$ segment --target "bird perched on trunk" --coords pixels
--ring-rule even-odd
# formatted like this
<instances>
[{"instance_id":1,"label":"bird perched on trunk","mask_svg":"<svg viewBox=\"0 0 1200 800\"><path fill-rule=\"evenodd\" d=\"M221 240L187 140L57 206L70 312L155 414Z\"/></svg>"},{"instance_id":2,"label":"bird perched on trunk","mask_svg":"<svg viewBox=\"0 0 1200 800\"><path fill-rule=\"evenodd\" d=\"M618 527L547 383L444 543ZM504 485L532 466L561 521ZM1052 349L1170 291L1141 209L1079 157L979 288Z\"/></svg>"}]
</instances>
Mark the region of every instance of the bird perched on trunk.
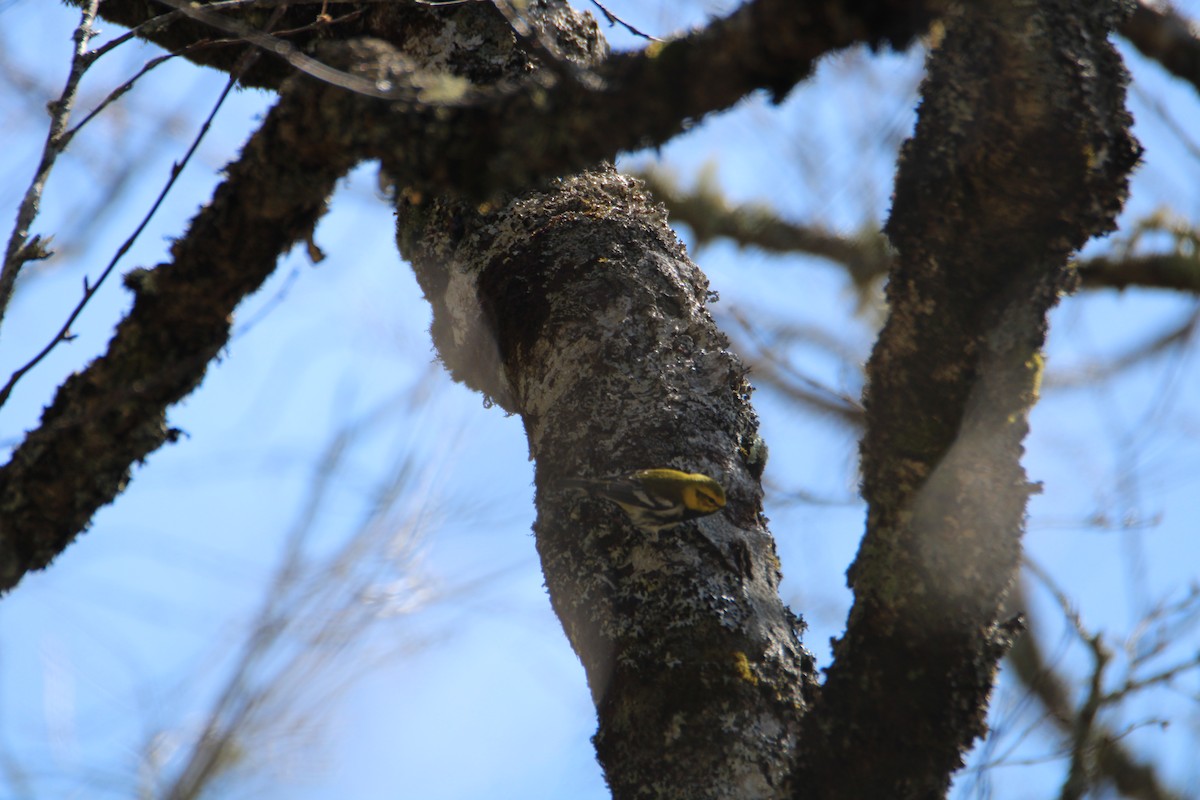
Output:
<instances>
[{"instance_id":1,"label":"bird perched on trunk","mask_svg":"<svg viewBox=\"0 0 1200 800\"><path fill-rule=\"evenodd\" d=\"M625 512L636 527L648 533L656 533L686 521L715 513L726 505L725 491L717 481L706 475L663 468L639 470L623 474L597 478L576 478L563 480L561 484L564 488L576 489L613 502Z\"/></svg>"}]
</instances>

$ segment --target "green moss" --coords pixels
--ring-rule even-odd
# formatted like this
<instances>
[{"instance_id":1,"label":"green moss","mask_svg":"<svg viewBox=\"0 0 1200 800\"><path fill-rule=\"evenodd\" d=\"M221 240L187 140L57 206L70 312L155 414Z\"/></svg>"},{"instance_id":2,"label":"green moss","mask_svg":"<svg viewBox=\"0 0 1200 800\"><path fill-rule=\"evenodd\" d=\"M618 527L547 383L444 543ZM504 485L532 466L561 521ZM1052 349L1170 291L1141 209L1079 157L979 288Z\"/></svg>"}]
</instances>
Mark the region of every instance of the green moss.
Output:
<instances>
[{"instance_id":1,"label":"green moss","mask_svg":"<svg viewBox=\"0 0 1200 800\"><path fill-rule=\"evenodd\" d=\"M738 651L733 654L734 667L739 678L744 681L757 685L759 680L753 671L752 665L744 652Z\"/></svg>"}]
</instances>

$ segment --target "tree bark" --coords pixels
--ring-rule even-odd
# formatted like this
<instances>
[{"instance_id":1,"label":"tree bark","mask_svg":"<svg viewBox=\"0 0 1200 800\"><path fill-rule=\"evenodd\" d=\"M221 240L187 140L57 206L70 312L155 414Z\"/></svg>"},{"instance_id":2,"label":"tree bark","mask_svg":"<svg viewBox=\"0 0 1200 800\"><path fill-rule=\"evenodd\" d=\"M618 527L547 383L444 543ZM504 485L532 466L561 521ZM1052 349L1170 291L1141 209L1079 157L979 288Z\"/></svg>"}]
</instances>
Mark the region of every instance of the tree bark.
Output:
<instances>
[{"instance_id":1,"label":"tree bark","mask_svg":"<svg viewBox=\"0 0 1200 800\"><path fill-rule=\"evenodd\" d=\"M942 797L969 746L985 732L985 713L997 666L1020 624L998 616L1018 566L1026 500L1035 489L1020 466L1028 412L1037 396L1047 312L1076 281L1067 257L1091 236L1113 229L1139 149L1128 131L1132 119L1124 109L1125 70L1107 38L1118 19L1116 4L1055 1L1021 4L995 0L968 4L945 19L945 36L930 55L916 132L902 152L888 234L899 252L888 283L889 318L868 364L867 432L862 444L863 494L868 503L867 533L848 577L855 596L846 632L837 642L821 698L805 722L803 783L807 797Z\"/></svg>"},{"instance_id":2,"label":"tree bark","mask_svg":"<svg viewBox=\"0 0 1200 800\"><path fill-rule=\"evenodd\" d=\"M545 192L525 195L484 216L456 203L432 202L417 211L422 235L408 235L408 209L401 212L401 239L435 311L433 330L439 353L452 372L522 417L537 470L537 543L552 603L585 668L600 719L595 744L614 797L783 797L793 765L798 721L814 678L812 661L798 642L799 623L778 598L779 563L761 515L761 447L744 371L705 309L707 281L673 237L661 208L651 204L636 181L604 167L557 183ZM555 488L560 478L662 466L707 473L723 482L730 502L722 513L648 538L629 527L619 509Z\"/></svg>"},{"instance_id":3,"label":"tree bark","mask_svg":"<svg viewBox=\"0 0 1200 800\"><path fill-rule=\"evenodd\" d=\"M335 69L401 91L392 103L312 80L256 71L256 79L281 88L282 100L166 264L128 277L137 301L103 356L65 384L44 419L0 473L0 590L47 563L126 482L129 468L168 439L164 409L195 387L228 334L228 316L288 246L308 234L336 178L360 160L377 157L396 183L397 240L434 310L433 340L450 373L523 420L536 467L538 548L552 602L585 668L600 720L595 745L615 797L939 797L982 727L997 662L1019 626L998 616L1017 561L1029 483L1019 463L1028 409L1036 398L1047 310L1074 282L1066 257L1090 236L1110 228L1137 152L1123 107L1124 73L1106 38L1116 21L1113 4L1079 0L962 3L932 55L917 134L904 150L888 232L899 252L888 284L891 316L872 357L862 458L868 532L849 577L856 601L820 696L798 621L778 599L779 564L761 513L764 458L744 369L707 313L707 285L638 183L595 163L625 147L668 140L692 118L728 105L754 87L783 95L823 52L858 41L906 43L943 4L887 0L856 4L755 0L705 31L633 56L607 59L595 27L555 2L531 3L532 39L523 43L491 4L375 4L352 22L371 37L328 43L315 52ZM561 478L663 466L708 473L724 484L730 501L722 512L656 536L638 534L613 507L558 489ZM101 11L138 23L146 5L112 0ZM725 57L729 45L766 51ZM202 35L189 21L182 37Z\"/></svg>"}]
</instances>

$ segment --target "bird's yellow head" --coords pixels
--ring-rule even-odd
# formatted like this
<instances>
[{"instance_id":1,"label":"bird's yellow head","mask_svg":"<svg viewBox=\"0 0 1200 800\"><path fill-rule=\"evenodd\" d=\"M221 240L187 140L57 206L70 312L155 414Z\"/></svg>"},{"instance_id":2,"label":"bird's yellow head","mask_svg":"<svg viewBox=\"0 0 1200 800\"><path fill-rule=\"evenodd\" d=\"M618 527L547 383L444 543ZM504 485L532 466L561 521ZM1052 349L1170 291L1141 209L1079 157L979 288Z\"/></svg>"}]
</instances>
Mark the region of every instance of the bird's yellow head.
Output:
<instances>
[{"instance_id":1,"label":"bird's yellow head","mask_svg":"<svg viewBox=\"0 0 1200 800\"><path fill-rule=\"evenodd\" d=\"M689 477L700 479L683 487L684 503L688 508L707 514L715 512L725 506L726 500L723 487L714 480L703 475L695 474Z\"/></svg>"}]
</instances>

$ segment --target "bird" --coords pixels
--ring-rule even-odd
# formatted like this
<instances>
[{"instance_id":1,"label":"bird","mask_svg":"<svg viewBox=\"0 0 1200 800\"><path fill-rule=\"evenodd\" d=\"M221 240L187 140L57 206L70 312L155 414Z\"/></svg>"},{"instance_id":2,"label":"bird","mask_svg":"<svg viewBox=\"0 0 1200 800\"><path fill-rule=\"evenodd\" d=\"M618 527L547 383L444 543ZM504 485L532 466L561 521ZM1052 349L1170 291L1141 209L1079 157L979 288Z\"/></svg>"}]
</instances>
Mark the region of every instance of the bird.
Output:
<instances>
[{"instance_id":1,"label":"bird","mask_svg":"<svg viewBox=\"0 0 1200 800\"><path fill-rule=\"evenodd\" d=\"M651 468L598 478L571 478L561 481L565 488L578 490L611 501L622 509L636 527L648 533L655 534L689 520L709 515L721 510L727 504L724 489L716 480L702 473L690 473L668 468Z\"/></svg>"}]
</instances>

